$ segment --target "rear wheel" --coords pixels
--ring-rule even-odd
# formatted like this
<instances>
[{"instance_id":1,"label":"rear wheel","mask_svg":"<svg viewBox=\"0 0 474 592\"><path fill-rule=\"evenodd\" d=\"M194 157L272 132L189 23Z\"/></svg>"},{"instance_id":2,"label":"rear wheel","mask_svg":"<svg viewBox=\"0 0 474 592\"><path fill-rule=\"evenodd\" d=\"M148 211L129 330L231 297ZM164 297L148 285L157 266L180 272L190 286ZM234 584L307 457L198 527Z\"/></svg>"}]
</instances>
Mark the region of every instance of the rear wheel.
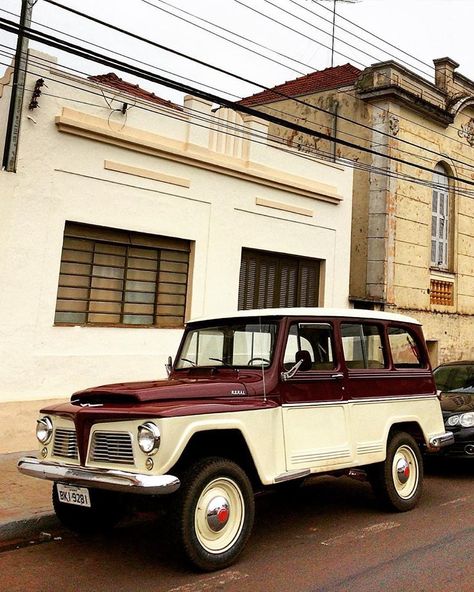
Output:
<instances>
[{"instance_id":1,"label":"rear wheel","mask_svg":"<svg viewBox=\"0 0 474 592\"><path fill-rule=\"evenodd\" d=\"M246 473L235 463L226 459L211 457L197 462L188 468L182 476L180 489L176 497L169 517L172 522L173 530L178 543L186 558L196 567L206 572L224 568L234 562L245 546L250 535L254 518L254 499L252 487Z\"/></svg>"},{"instance_id":2,"label":"rear wheel","mask_svg":"<svg viewBox=\"0 0 474 592\"><path fill-rule=\"evenodd\" d=\"M421 496L423 476L423 466L421 454L418 445L412 436L402 431L393 435L388 444L386 460L368 468L368 476L375 493L386 508L401 512L410 510L416 506Z\"/></svg>"},{"instance_id":3,"label":"rear wheel","mask_svg":"<svg viewBox=\"0 0 474 592\"><path fill-rule=\"evenodd\" d=\"M56 515L62 524L71 530L83 534L89 534L113 528L125 514L125 507L119 494L103 490L89 489L91 508L78 506L61 502L58 495L56 483L54 482L52 492L52 502Z\"/></svg>"}]
</instances>

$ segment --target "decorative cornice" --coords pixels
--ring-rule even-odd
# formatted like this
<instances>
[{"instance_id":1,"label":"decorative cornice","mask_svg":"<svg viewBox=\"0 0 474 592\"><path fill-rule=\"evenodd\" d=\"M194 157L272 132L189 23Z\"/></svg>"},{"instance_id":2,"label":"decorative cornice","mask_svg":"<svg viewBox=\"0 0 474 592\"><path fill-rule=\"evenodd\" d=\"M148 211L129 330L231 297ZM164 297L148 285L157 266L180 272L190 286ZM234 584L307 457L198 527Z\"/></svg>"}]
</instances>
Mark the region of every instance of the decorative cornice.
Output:
<instances>
[{"instance_id":1,"label":"decorative cornice","mask_svg":"<svg viewBox=\"0 0 474 592\"><path fill-rule=\"evenodd\" d=\"M136 128L126 126L121 130L113 130L105 119L67 108L63 108L62 114L56 117L55 122L59 131L101 142L118 146L134 151L151 155L252 182L310 198L335 204L340 203L343 198L337 194L337 187L293 175L283 174L280 170L215 153L202 147L174 140Z\"/></svg>"}]
</instances>

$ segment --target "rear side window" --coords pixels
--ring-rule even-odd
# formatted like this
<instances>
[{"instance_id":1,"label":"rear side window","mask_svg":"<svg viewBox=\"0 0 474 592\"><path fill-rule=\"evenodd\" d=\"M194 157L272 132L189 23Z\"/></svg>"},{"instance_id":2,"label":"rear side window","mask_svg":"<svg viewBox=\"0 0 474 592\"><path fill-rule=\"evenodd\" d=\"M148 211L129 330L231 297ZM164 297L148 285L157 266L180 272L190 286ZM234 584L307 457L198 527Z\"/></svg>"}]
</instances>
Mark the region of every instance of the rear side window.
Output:
<instances>
[{"instance_id":1,"label":"rear side window","mask_svg":"<svg viewBox=\"0 0 474 592\"><path fill-rule=\"evenodd\" d=\"M411 368L424 367L424 365L420 349L414 335L409 332L406 328L393 326L388 328L388 337L394 366L400 368Z\"/></svg>"},{"instance_id":2,"label":"rear side window","mask_svg":"<svg viewBox=\"0 0 474 592\"><path fill-rule=\"evenodd\" d=\"M387 357L384 351L382 333L381 327L372 324L358 323L343 323L341 326L342 342L345 360L347 368L352 369L369 369L385 368L388 366Z\"/></svg>"}]
</instances>

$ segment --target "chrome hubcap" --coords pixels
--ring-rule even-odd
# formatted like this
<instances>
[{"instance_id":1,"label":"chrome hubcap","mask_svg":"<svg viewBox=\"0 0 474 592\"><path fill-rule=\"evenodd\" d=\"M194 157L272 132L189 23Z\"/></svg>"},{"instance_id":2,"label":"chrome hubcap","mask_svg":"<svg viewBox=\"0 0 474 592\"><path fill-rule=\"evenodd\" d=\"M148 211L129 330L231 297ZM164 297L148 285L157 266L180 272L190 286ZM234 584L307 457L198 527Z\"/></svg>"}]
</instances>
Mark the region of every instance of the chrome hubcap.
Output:
<instances>
[{"instance_id":1,"label":"chrome hubcap","mask_svg":"<svg viewBox=\"0 0 474 592\"><path fill-rule=\"evenodd\" d=\"M402 484L406 484L410 476L410 466L406 459L403 458L398 460L396 467L398 480Z\"/></svg>"},{"instance_id":2,"label":"chrome hubcap","mask_svg":"<svg viewBox=\"0 0 474 592\"><path fill-rule=\"evenodd\" d=\"M403 499L408 500L415 495L418 489L419 481L419 467L417 458L413 450L409 445L403 444L396 451L393 459L392 468L392 477L394 486L399 497Z\"/></svg>"},{"instance_id":3,"label":"chrome hubcap","mask_svg":"<svg viewBox=\"0 0 474 592\"><path fill-rule=\"evenodd\" d=\"M230 505L228 500L222 496L216 496L208 504L206 512L206 517L209 528L214 532L218 532L223 529L229 520L230 512Z\"/></svg>"}]
</instances>

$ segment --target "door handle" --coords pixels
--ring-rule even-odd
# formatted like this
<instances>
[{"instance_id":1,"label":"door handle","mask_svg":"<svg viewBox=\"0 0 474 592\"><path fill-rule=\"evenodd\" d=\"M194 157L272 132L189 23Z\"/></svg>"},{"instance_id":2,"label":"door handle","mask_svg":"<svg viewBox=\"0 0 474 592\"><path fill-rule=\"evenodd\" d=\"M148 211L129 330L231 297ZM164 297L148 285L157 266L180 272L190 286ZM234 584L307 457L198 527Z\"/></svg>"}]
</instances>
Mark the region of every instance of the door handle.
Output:
<instances>
[{"instance_id":1,"label":"door handle","mask_svg":"<svg viewBox=\"0 0 474 592\"><path fill-rule=\"evenodd\" d=\"M343 379L344 377L343 373L335 373L337 374L332 374L331 377L333 379L340 380L338 379Z\"/></svg>"}]
</instances>

